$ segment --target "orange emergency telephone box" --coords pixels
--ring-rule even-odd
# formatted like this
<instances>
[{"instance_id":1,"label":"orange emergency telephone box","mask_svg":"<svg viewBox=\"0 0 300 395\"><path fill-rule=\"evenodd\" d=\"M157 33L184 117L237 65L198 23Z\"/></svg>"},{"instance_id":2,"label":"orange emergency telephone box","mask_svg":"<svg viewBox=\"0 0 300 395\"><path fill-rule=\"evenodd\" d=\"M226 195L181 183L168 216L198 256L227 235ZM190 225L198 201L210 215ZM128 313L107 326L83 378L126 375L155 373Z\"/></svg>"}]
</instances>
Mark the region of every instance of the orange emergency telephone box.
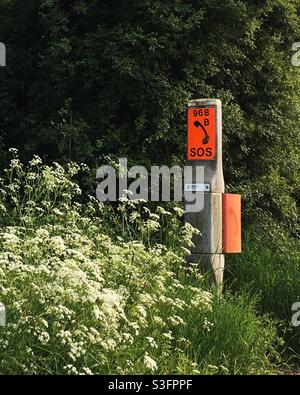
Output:
<instances>
[{"instance_id":1,"label":"orange emergency telephone box","mask_svg":"<svg viewBox=\"0 0 300 395\"><path fill-rule=\"evenodd\" d=\"M223 237L223 253L241 253L241 195L235 194L231 194L223 193L222 196Z\"/></svg>"}]
</instances>

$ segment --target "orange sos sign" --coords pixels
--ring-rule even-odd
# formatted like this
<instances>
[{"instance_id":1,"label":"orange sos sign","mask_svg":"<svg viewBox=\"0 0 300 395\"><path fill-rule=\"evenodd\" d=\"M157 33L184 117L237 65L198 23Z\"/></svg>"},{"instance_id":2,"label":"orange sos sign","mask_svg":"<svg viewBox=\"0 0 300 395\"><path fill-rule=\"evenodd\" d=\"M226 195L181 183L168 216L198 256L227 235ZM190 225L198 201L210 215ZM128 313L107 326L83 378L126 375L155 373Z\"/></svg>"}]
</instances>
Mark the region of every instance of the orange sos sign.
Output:
<instances>
[{"instance_id":1,"label":"orange sos sign","mask_svg":"<svg viewBox=\"0 0 300 395\"><path fill-rule=\"evenodd\" d=\"M202 108L188 108L188 160L216 160L216 107L204 107Z\"/></svg>"}]
</instances>

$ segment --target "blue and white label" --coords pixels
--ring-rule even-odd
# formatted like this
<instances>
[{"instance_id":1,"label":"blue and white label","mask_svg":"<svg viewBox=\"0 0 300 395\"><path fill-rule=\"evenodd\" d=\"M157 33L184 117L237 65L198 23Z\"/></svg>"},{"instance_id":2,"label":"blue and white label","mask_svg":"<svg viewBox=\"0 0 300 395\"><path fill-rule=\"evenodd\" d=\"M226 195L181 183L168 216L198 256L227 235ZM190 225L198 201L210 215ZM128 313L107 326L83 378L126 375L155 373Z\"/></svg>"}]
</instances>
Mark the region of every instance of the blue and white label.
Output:
<instances>
[{"instance_id":1,"label":"blue and white label","mask_svg":"<svg viewBox=\"0 0 300 395\"><path fill-rule=\"evenodd\" d=\"M208 183L194 183L190 184L185 184L185 191L188 192L209 192L210 190L210 184Z\"/></svg>"}]
</instances>

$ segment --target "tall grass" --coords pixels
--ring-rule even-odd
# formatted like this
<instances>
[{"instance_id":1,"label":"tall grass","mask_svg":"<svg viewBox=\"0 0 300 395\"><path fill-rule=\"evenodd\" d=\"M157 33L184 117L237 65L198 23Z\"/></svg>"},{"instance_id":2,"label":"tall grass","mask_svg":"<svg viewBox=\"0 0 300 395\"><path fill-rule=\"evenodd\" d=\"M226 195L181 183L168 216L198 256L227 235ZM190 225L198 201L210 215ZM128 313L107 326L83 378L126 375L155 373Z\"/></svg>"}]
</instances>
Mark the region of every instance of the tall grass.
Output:
<instances>
[{"instance_id":1,"label":"tall grass","mask_svg":"<svg viewBox=\"0 0 300 395\"><path fill-rule=\"evenodd\" d=\"M235 296L227 292L225 292L220 299L216 293L213 302L213 308L208 318L211 325L210 330L200 335L197 331L197 316L193 317L193 325L190 326L187 336L193 344L193 349L201 374L261 374L274 373L281 360L279 350L282 344L282 340L277 336L276 327L270 318L266 316L258 316L256 309L256 300L245 293Z\"/></svg>"},{"instance_id":2,"label":"tall grass","mask_svg":"<svg viewBox=\"0 0 300 395\"><path fill-rule=\"evenodd\" d=\"M278 324L279 332L286 339L285 347L289 356L295 357L294 360L299 362L300 350L300 328L292 326L292 304L300 300L300 240L290 236L275 222L269 221L264 224L255 224L248 228L244 236L243 247L243 253L239 256L235 256L227 257L226 266L226 287L232 291L241 292L246 290L249 294L258 298L259 302L257 305L258 312L262 314L267 313L276 320L280 320L280 324Z\"/></svg>"},{"instance_id":3,"label":"tall grass","mask_svg":"<svg viewBox=\"0 0 300 395\"><path fill-rule=\"evenodd\" d=\"M207 286L196 265L186 267L184 259L194 231L189 225L182 225L183 210L179 207L165 208L157 207L153 213L142 202L125 200L114 206L104 205L92 198L83 197L73 178L80 169L78 165L70 165L65 169L58 165L43 166L39 158L34 158L25 168L16 156L0 181L0 301L7 307L7 325L0 328L0 373L16 374L85 374L134 373L138 374L157 373L254 374L272 372L278 360L276 349L279 342L274 325L267 317L258 315L255 310L255 299L246 295L237 297L225 293L221 298Z\"/></svg>"}]
</instances>

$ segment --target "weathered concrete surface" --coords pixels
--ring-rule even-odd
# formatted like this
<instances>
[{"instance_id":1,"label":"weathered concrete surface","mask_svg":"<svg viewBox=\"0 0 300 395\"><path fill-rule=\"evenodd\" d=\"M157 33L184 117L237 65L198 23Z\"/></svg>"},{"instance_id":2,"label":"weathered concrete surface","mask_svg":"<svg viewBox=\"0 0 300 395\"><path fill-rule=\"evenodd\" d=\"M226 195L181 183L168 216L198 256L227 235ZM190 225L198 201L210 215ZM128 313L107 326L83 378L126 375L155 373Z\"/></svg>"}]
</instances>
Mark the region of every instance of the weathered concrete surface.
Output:
<instances>
[{"instance_id":1,"label":"weathered concrete surface","mask_svg":"<svg viewBox=\"0 0 300 395\"><path fill-rule=\"evenodd\" d=\"M191 253L206 254L222 254L222 222L220 218L222 219L222 193L205 193L199 192L196 194L203 194L204 198L204 208L202 211L198 212L185 213L185 222L189 223L202 233L194 236L193 241L195 247L191 247Z\"/></svg>"},{"instance_id":2,"label":"weathered concrete surface","mask_svg":"<svg viewBox=\"0 0 300 395\"><path fill-rule=\"evenodd\" d=\"M185 212L185 221L189 223L199 230L201 234L194 237L195 247L191 248L191 255L186 258L186 262L199 262L200 270L204 272L210 271L214 273L213 281L220 285L222 284L224 267L224 255L222 255L222 194L225 188L224 184L222 154L222 116L221 101L217 99L197 99L189 102L189 108L202 108L214 106L216 109L216 160L207 160L187 161L187 165L195 167L198 166L204 166L204 180L196 180L194 174L192 183L208 183L210 186L210 192L194 192L204 194L204 209L198 212ZM185 202L186 208L188 203Z\"/></svg>"}]
</instances>

